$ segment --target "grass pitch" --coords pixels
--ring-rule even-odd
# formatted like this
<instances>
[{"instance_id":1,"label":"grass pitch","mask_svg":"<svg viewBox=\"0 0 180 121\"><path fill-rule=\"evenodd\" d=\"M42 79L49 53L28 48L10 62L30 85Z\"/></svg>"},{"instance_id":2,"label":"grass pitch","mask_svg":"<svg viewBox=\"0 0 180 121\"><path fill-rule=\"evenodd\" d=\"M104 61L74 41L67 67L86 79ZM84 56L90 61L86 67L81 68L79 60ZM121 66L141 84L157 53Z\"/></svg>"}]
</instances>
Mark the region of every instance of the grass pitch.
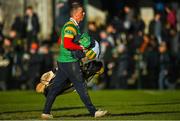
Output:
<instances>
[{"instance_id":1,"label":"grass pitch","mask_svg":"<svg viewBox=\"0 0 180 121\"><path fill-rule=\"evenodd\" d=\"M101 91L90 91L90 95L93 103L95 104L97 108L104 109L108 110L110 114L108 116L96 119L89 116L88 111L84 107L77 94L73 93L68 94L59 96L56 100L53 106L52 113L55 119L60 120L67 120L65 119L72 120L162 120L160 119L167 120L180 120L180 91L155 91L141 90L137 91L131 90L124 91L120 90L112 90L110 91L106 90ZM39 120L44 104L45 99L43 95L32 91L10 91L6 92L0 92L0 120L12 120L10 119L19 120L27 120L31 119L35 120Z\"/></svg>"}]
</instances>

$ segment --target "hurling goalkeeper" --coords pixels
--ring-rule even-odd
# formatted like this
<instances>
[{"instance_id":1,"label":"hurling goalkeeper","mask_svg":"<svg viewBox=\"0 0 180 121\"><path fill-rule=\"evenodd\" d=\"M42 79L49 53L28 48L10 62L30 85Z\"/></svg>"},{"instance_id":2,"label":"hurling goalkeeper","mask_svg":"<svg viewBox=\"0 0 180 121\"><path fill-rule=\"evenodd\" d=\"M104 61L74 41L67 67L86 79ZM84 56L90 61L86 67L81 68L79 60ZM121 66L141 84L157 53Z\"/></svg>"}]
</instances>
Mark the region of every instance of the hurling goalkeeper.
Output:
<instances>
[{"instance_id":1,"label":"hurling goalkeeper","mask_svg":"<svg viewBox=\"0 0 180 121\"><path fill-rule=\"evenodd\" d=\"M84 56L76 53L78 52L75 51L80 51L80 53L86 49L87 46L88 48L91 42L88 42L90 38L87 34L81 34L80 31L78 24L83 20L85 13L82 5L76 3L72 5L72 7L70 13L71 19L67 22L66 22L61 31L61 40L59 54L57 60L58 69L57 71L50 89L47 94L44 109L41 118L46 119L51 119L54 117L53 116L50 112L53 104L60 90L62 90L65 85L67 84L66 80L68 79L73 85L80 97L85 106L88 110L91 115L95 117L101 117L107 114L107 111L103 111L97 110L93 104L92 103L88 93L86 84L83 78L83 75L80 68L80 61L79 56ZM78 44L78 39L82 40ZM80 46L80 44L84 44L84 46Z\"/></svg>"}]
</instances>

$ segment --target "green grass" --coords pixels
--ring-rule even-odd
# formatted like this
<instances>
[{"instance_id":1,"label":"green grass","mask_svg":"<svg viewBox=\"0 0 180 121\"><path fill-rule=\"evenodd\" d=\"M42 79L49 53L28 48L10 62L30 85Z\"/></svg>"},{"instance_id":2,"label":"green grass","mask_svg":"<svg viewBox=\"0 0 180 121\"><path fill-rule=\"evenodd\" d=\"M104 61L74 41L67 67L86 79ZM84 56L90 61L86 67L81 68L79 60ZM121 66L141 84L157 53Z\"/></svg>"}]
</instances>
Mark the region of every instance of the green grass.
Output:
<instances>
[{"instance_id":1,"label":"green grass","mask_svg":"<svg viewBox=\"0 0 180 121\"><path fill-rule=\"evenodd\" d=\"M97 108L104 109L108 110L110 114L106 117L98 118L101 120L147 120L151 119L156 120L175 120L180 119L180 91L152 91L142 90L136 91L132 90L126 91L114 90L112 91L105 90L101 91L90 91L90 95L93 102ZM45 99L43 95L32 91L9 91L7 92L0 92L0 120L23 119L40 119L40 115L42 111L44 104ZM68 119L73 120L95 120L94 118L89 116L88 112L81 102L78 95L75 92L70 94L62 95L57 98L53 106L52 113L55 119L62 120Z\"/></svg>"}]
</instances>

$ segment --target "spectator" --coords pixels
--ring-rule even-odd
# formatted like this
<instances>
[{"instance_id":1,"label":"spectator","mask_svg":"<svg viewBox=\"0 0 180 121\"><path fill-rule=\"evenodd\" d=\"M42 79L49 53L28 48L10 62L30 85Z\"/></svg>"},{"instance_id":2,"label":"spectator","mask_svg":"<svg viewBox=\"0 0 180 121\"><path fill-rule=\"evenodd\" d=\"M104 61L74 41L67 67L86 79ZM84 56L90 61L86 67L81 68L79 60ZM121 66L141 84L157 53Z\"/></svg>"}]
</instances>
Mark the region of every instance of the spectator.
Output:
<instances>
[{"instance_id":1,"label":"spectator","mask_svg":"<svg viewBox=\"0 0 180 121\"><path fill-rule=\"evenodd\" d=\"M8 79L8 73L7 69L9 68L7 68L10 64L9 58L8 60L4 55L4 50L1 45L0 52L0 74L1 72L0 81L0 90L4 90L3 91L7 89L7 88L6 82L7 84L6 80Z\"/></svg>"},{"instance_id":2,"label":"spectator","mask_svg":"<svg viewBox=\"0 0 180 121\"><path fill-rule=\"evenodd\" d=\"M159 62L160 60L159 66L160 64L160 69L158 82L158 86L160 90L162 90L166 88L167 86L168 88L172 85L169 83L170 76L169 78L170 74L169 75L170 71L170 63L171 63L169 54L167 50L167 46L165 42L162 42L159 47L160 58Z\"/></svg>"},{"instance_id":3,"label":"spectator","mask_svg":"<svg viewBox=\"0 0 180 121\"><path fill-rule=\"evenodd\" d=\"M155 2L154 11L155 13L159 13L161 16L161 21L163 25L166 24L166 14L165 7L165 3L161 1L160 1L156 3Z\"/></svg>"},{"instance_id":4,"label":"spectator","mask_svg":"<svg viewBox=\"0 0 180 121\"><path fill-rule=\"evenodd\" d=\"M17 36L20 38L24 37L23 36L23 23L22 19L20 15L16 15L16 16L13 23L11 27L11 29L16 31L17 32Z\"/></svg>"},{"instance_id":5,"label":"spectator","mask_svg":"<svg viewBox=\"0 0 180 121\"><path fill-rule=\"evenodd\" d=\"M27 88L30 89L34 89L35 86L38 81L39 81L40 71L42 61L42 57L40 56L38 52L38 48L39 48L37 43L31 43L30 54L30 58L28 64L28 68L27 77L28 79L27 84Z\"/></svg>"},{"instance_id":6,"label":"spectator","mask_svg":"<svg viewBox=\"0 0 180 121\"><path fill-rule=\"evenodd\" d=\"M133 28L135 33L138 32L136 33L140 32L144 33L145 25L145 24L140 15L137 15L137 16L133 23Z\"/></svg>"},{"instance_id":7,"label":"spectator","mask_svg":"<svg viewBox=\"0 0 180 121\"><path fill-rule=\"evenodd\" d=\"M15 82L16 82L16 86L13 88L20 88L20 87L22 80L23 72L24 72L22 59L24 51L23 46L22 40L17 37L17 34L15 30L10 30L9 34L12 44L13 50L12 54L13 52L13 58L12 73L12 77Z\"/></svg>"},{"instance_id":8,"label":"spectator","mask_svg":"<svg viewBox=\"0 0 180 121\"><path fill-rule=\"evenodd\" d=\"M97 29L96 23L92 21L93 22L89 22L88 25L88 32L91 37L93 37L93 39L94 39L98 41L99 41L99 33Z\"/></svg>"},{"instance_id":9,"label":"spectator","mask_svg":"<svg viewBox=\"0 0 180 121\"><path fill-rule=\"evenodd\" d=\"M148 45L145 51L144 55L144 59L147 65L147 74L146 79L143 80L145 85L144 84L145 88L156 89L157 89L158 83L157 84L158 80L159 64L159 57L157 45L158 45L157 42L157 40L155 40L152 38L151 37Z\"/></svg>"},{"instance_id":10,"label":"spectator","mask_svg":"<svg viewBox=\"0 0 180 121\"><path fill-rule=\"evenodd\" d=\"M167 6L165 9L167 13L167 19L166 17L167 22L170 26L171 28L176 29L177 20L176 15L176 14L175 10L174 10Z\"/></svg>"},{"instance_id":11,"label":"spectator","mask_svg":"<svg viewBox=\"0 0 180 121\"><path fill-rule=\"evenodd\" d=\"M126 45L120 45L117 47L117 51L119 55L118 54L118 58L117 58L115 63L116 63L113 71L111 83L111 87L117 89L127 89L128 85L127 84L128 74L129 62L128 64L129 60L129 56L127 52L127 50L125 46Z\"/></svg>"},{"instance_id":12,"label":"spectator","mask_svg":"<svg viewBox=\"0 0 180 121\"><path fill-rule=\"evenodd\" d=\"M118 36L117 31L115 27L115 26L111 23L107 25L106 30L108 36L107 37L107 41L112 45L110 46L115 46L116 45L116 41Z\"/></svg>"},{"instance_id":13,"label":"spectator","mask_svg":"<svg viewBox=\"0 0 180 121\"><path fill-rule=\"evenodd\" d=\"M44 45L41 45L39 49L39 53L42 58L41 69L40 70L40 74L42 74L48 71L53 69L53 63L54 65L53 61L54 63L53 56L53 55L50 51L50 49L48 45L46 44L42 44Z\"/></svg>"},{"instance_id":14,"label":"spectator","mask_svg":"<svg viewBox=\"0 0 180 121\"><path fill-rule=\"evenodd\" d=\"M14 89L16 86L17 85L15 81L12 81L12 73L13 57L13 49L11 41L9 38L5 37L4 42L3 40L2 51L1 56L3 57L3 61L5 61L5 64L4 62L3 66L6 65L3 69L2 73L1 73L6 82L4 83L7 84L5 88L6 90L6 88L9 89Z\"/></svg>"},{"instance_id":15,"label":"spectator","mask_svg":"<svg viewBox=\"0 0 180 121\"><path fill-rule=\"evenodd\" d=\"M162 26L161 19L160 21L161 15L158 13L156 13L154 18L155 19L151 21L149 27L149 32L151 35L151 36L155 37L158 41L159 45L161 43L162 39L162 34L161 36L162 32L162 28L163 30Z\"/></svg>"},{"instance_id":16,"label":"spectator","mask_svg":"<svg viewBox=\"0 0 180 121\"><path fill-rule=\"evenodd\" d=\"M37 44L38 40L37 36L40 30L40 26L38 17L36 13L34 12L32 7L30 6L28 7L27 7L26 11L26 15L24 17L24 25L25 37L27 40L27 49L29 49L32 42L36 42Z\"/></svg>"},{"instance_id":17,"label":"spectator","mask_svg":"<svg viewBox=\"0 0 180 121\"><path fill-rule=\"evenodd\" d=\"M59 1L56 5L56 19L55 17L56 21L56 24L55 22L57 31L59 31L59 27L60 29L64 24L67 20L68 22L69 17L69 13L70 9L69 7L68 0L62 0L64 1Z\"/></svg>"},{"instance_id":18,"label":"spectator","mask_svg":"<svg viewBox=\"0 0 180 121\"><path fill-rule=\"evenodd\" d=\"M132 24L134 20L134 9L129 6L126 5L124 8L125 17L124 24L125 31L128 33L131 32L132 26Z\"/></svg>"}]
</instances>

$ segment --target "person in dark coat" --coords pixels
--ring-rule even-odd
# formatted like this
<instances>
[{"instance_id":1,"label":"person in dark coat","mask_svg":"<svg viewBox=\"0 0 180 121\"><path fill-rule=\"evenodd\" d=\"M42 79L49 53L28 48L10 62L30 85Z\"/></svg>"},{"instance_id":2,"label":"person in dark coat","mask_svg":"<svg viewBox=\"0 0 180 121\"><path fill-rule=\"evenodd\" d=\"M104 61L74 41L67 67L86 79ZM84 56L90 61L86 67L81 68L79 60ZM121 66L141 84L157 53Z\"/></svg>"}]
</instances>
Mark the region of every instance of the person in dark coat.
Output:
<instances>
[{"instance_id":1,"label":"person in dark coat","mask_svg":"<svg viewBox=\"0 0 180 121\"><path fill-rule=\"evenodd\" d=\"M146 62L147 66L147 74L146 79L143 80L143 84L145 88L152 89L156 89L158 86L158 80L159 64L159 56L157 44L157 40L150 39L149 43L143 56L144 56L144 61Z\"/></svg>"},{"instance_id":2,"label":"person in dark coat","mask_svg":"<svg viewBox=\"0 0 180 121\"><path fill-rule=\"evenodd\" d=\"M30 5L29 7L27 7L26 11L26 15L24 17L24 29L25 33L24 33L26 40L27 38L27 43L28 49L29 49L32 42L36 42L38 41L37 36L40 30L40 26L38 17L36 13L34 13L33 9Z\"/></svg>"},{"instance_id":3,"label":"person in dark coat","mask_svg":"<svg viewBox=\"0 0 180 121\"><path fill-rule=\"evenodd\" d=\"M118 58L116 60L116 65L118 65L114 68L113 72L112 77L111 87L117 89L127 89L127 85L128 87L127 82L128 77L129 65L129 59L130 59L126 49L125 45L119 45L118 49L117 50L119 54Z\"/></svg>"},{"instance_id":4,"label":"person in dark coat","mask_svg":"<svg viewBox=\"0 0 180 121\"><path fill-rule=\"evenodd\" d=\"M161 90L165 89L166 87L168 88L173 87L170 85L174 85L169 82L170 78L170 73L171 61L170 56L167 50L167 44L164 42L162 42L159 47L159 51L160 55L159 60L159 67L160 65L159 69L160 67L159 75L158 84L158 88Z\"/></svg>"},{"instance_id":5,"label":"person in dark coat","mask_svg":"<svg viewBox=\"0 0 180 121\"><path fill-rule=\"evenodd\" d=\"M11 27L11 30L13 30L17 32L17 36L21 38L23 37L23 21L21 16L20 15L16 15L16 16Z\"/></svg>"},{"instance_id":6,"label":"person in dark coat","mask_svg":"<svg viewBox=\"0 0 180 121\"><path fill-rule=\"evenodd\" d=\"M42 59L41 67L40 72L40 74L42 74L46 72L51 70L53 68L54 60L52 52L50 50L49 46L46 44L45 44L41 45L41 47L39 49L39 53Z\"/></svg>"},{"instance_id":7,"label":"person in dark coat","mask_svg":"<svg viewBox=\"0 0 180 121\"><path fill-rule=\"evenodd\" d=\"M39 55L38 51L38 47L37 43L33 43L31 44L30 53L30 58L28 64L28 70L27 74L28 80L26 84L27 84L27 88L30 89L34 89L35 86L39 79L41 66L42 61L42 57Z\"/></svg>"}]
</instances>

